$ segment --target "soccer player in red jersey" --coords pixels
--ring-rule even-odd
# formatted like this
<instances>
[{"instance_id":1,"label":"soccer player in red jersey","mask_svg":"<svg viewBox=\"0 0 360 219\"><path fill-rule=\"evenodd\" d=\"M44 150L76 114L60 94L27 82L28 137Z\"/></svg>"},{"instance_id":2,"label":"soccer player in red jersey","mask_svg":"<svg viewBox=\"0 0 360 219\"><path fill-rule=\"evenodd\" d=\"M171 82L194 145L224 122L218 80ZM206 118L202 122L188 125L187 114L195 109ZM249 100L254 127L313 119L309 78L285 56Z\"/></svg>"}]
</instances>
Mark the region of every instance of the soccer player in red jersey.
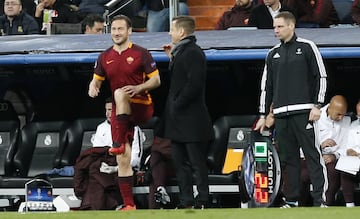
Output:
<instances>
[{"instance_id":1,"label":"soccer player in red jersey","mask_svg":"<svg viewBox=\"0 0 360 219\"><path fill-rule=\"evenodd\" d=\"M119 186L124 203L122 210L136 210L134 202L132 190L133 182L133 171L130 165L131 153L130 143L132 130L134 126L148 121L153 116L153 106L151 97L148 91L160 86L160 79L159 72L151 55L148 50L132 43L129 38L132 32L131 21L127 16L119 15L113 18L111 22L111 35L114 45L100 54L95 64L95 69L93 78L89 85L88 95L93 98L98 96L102 83L106 78L109 82L113 98L113 107L111 119L111 126L113 143L113 147L109 149L109 153L117 156L119 182Z\"/></svg>"}]
</instances>

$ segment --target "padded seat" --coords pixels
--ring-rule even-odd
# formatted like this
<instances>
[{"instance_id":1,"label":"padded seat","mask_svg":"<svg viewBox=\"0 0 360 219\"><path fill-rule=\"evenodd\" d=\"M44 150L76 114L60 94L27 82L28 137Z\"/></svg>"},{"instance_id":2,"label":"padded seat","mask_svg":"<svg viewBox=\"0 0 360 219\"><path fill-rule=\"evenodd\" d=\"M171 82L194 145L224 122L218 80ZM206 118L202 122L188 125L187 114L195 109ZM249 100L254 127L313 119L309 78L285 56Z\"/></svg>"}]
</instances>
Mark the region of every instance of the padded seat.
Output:
<instances>
[{"instance_id":1,"label":"padded seat","mask_svg":"<svg viewBox=\"0 0 360 219\"><path fill-rule=\"evenodd\" d=\"M58 168L60 165L60 158L65 146L66 139L65 130L68 125L68 123L64 121L58 121L42 122L32 122L25 125L21 131L21 136L18 149L14 157L14 166L16 175L22 177L33 177L37 175L45 173L54 168Z\"/></svg>"},{"instance_id":2,"label":"padded seat","mask_svg":"<svg viewBox=\"0 0 360 219\"><path fill-rule=\"evenodd\" d=\"M222 172L224 165L227 149L235 147L245 149L250 143L250 135L251 129L253 125L257 118L257 115L241 115L237 116L225 116L220 118L215 122L213 126L215 135L214 141L210 144L208 152L207 160L209 168L209 173L208 177L209 181L209 185L239 185L239 171L234 171L227 174L223 174ZM170 186L173 185L177 185L176 178L168 178L166 185ZM242 136L238 136L240 132Z\"/></svg>"},{"instance_id":3,"label":"padded seat","mask_svg":"<svg viewBox=\"0 0 360 219\"><path fill-rule=\"evenodd\" d=\"M246 148L250 142L250 132L253 125L257 118L257 115L239 115L235 116L225 116L220 118L216 120L213 126L214 130L215 138L210 147L208 153L208 161L209 169L211 174L218 174L222 175L226 154L228 148Z\"/></svg>"},{"instance_id":4,"label":"padded seat","mask_svg":"<svg viewBox=\"0 0 360 219\"><path fill-rule=\"evenodd\" d=\"M74 166L77 158L79 156L80 152L84 150L92 147L92 139L95 134L97 126L105 120L105 118L84 118L76 120L70 125L66 131L67 141L67 145L61 158L60 165L61 167L68 166Z\"/></svg>"},{"instance_id":5,"label":"padded seat","mask_svg":"<svg viewBox=\"0 0 360 219\"><path fill-rule=\"evenodd\" d=\"M209 174L208 176L210 186L211 185L238 185L238 176L239 176L237 172L232 172L234 173L226 174Z\"/></svg>"},{"instance_id":6,"label":"padded seat","mask_svg":"<svg viewBox=\"0 0 360 219\"><path fill-rule=\"evenodd\" d=\"M0 100L0 175L9 176L13 174L13 167L12 163L17 147L19 135L20 127L20 122L14 109L13 105L8 101L4 100Z\"/></svg>"},{"instance_id":7,"label":"padded seat","mask_svg":"<svg viewBox=\"0 0 360 219\"><path fill-rule=\"evenodd\" d=\"M60 176L56 177L50 177L49 180L55 189L56 188L73 188L74 183L73 182L73 177L71 176Z\"/></svg>"},{"instance_id":8,"label":"padded seat","mask_svg":"<svg viewBox=\"0 0 360 219\"><path fill-rule=\"evenodd\" d=\"M0 181L0 188L14 189L18 189L21 188L21 189L25 188L25 184L33 178L30 177L2 177Z\"/></svg>"},{"instance_id":9,"label":"padded seat","mask_svg":"<svg viewBox=\"0 0 360 219\"><path fill-rule=\"evenodd\" d=\"M238 185L239 181L238 177L239 175L239 171L235 170L229 173L224 174L223 171L227 150L230 148L234 148L245 149L249 145L250 141L250 135L251 129L253 125L257 118L257 116L253 115L239 115L235 116L225 116L220 118L216 120L213 126L214 130L215 138L210 146L208 154L209 178L209 185ZM240 167L241 163L238 164Z\"/></svg>"},{"instance_id":10,"label":"padded seat","mask_svg":"<svg viewBox=\"0 0 360 219\"><path fill-rule=\"evenodd\" d=\"M153 144L154 139L155 135L154 130L159 121L159 118L157 117L152 117L146 124L140 125L141 130L144 132L146 138L144 144L143 142L144 151L149 151L150 153L150 148Z\"/></svg>"}]
</instances>

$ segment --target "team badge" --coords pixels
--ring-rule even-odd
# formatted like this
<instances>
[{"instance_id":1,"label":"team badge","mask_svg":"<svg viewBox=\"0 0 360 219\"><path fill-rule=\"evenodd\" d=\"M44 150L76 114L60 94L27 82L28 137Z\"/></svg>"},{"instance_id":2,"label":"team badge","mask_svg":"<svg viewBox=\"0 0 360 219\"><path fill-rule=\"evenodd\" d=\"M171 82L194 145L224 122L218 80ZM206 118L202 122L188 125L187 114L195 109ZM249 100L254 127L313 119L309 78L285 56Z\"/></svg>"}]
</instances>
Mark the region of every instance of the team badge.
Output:
<instances>
[{"instance_id":1,"label":"team badge","mask_svg":"<svg viewBox=\"0 0 360 219\"><path fill-rule=\"evenodd\" d=\"M50 135L46 135L45 140L44 138L44 143L47 147L48 146L52 144L52 139Z\"/></svg>"},{"instance_id":2,"label":"team badge","mask_svg":"<svg viewBox=\"0 0 360 219\"><path fill-rule=\"evenodd\" d=\"M126 60L128 64L132 64L134 60L134 58L130 56L126 59Z\"/></svg>"},{"instance_id":3,"label":"team badge","mask_svg":"<svg viewBox=\"0 0 360 219\"><path fill-rule=\"evenodd\" d=\"M18 31L19 33L23 33L24 31L23 32L23 27L22 26L18 26Z\"/></svg>"}]
</instances>

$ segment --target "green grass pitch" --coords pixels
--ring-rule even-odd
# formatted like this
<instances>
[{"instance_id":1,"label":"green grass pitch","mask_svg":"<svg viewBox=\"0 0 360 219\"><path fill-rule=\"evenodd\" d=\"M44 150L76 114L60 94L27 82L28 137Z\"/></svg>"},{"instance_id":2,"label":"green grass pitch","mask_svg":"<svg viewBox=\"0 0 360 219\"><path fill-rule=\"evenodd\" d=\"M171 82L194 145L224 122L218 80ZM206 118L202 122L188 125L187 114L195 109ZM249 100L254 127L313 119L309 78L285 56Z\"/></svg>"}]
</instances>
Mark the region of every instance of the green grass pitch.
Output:
<instances>
[{"instance_id":1,"label":"green grass pitch","mask_svg":"<svg viewBox=\"0 0 360 219\"><path fill-rule=\"evenodd\" d=\"M319 219L323 218L328 219L360 219L360 207L350 208L340 207L318 208L312 207L314 208L293 208L289 209L269 208L233 209L225 208L198 210L140 210L123 212L115 211L73 211L64 213L48 212L38 213L30 212L26 213L10 212L0 212L0 219L98 219L161 219L239 219L315 219Z\"/></svg>"}]
</instances>

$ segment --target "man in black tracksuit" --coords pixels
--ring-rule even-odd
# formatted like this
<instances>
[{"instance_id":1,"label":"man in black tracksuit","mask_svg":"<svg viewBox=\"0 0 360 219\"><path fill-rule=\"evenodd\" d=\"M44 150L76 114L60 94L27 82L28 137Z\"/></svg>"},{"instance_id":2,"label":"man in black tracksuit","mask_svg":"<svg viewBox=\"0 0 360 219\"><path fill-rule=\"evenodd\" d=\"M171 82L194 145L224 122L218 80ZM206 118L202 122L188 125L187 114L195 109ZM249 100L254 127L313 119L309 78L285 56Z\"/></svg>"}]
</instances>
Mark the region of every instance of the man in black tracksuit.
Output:
<instances>
[{"instance_id":1,"label":"man in black tracksuit","mask_svg":"<svg viewBox=\"0 0 360 219\"><path fill-rule=\"evenodd\" d=\"M255 129L262 131L265 125L265 117L269 112L271 103L275 120L276 136L280 151L280 156L281 162L284 172L284 193L286 200L284 207L296 206L299 197L300 179L300 158L299 154L300 146L302 147L309 170L310 175L313 186L313 192L314 206L321 206L325 199L325 192L327 188L327 182L326 169L321 155L320 148L315 148L315 137L314 128L312 122L320 119L320 107L324 101L326 90L326 71L320 53L315 44L311 41L297 37L295 33L295 17L289 12L282 12L274 18L274 28L275 34L281 42L270 50L267 56L261 83L260 112L261 116L257 124Z\"/></svg>"}]
</instances>

